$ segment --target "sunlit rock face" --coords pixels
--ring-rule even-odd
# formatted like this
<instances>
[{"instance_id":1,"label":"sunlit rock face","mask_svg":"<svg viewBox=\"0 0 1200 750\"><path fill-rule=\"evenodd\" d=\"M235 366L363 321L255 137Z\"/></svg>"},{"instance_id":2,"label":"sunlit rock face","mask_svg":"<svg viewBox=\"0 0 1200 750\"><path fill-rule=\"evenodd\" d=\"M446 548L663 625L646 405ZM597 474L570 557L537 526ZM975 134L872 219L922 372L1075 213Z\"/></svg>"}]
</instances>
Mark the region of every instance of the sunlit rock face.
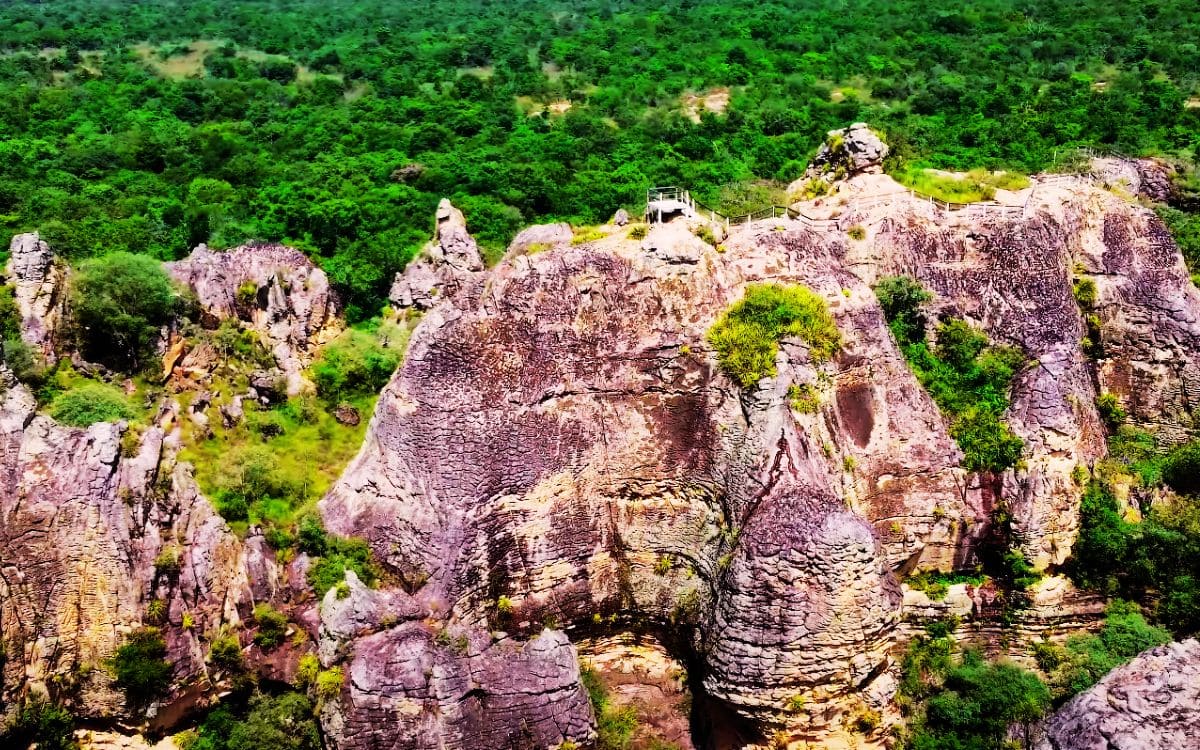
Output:
<instances>
[{"instance_id":1,"label":"sunlit rock face","mask_svg":"<svg viewBox=\"0 0 1200 750\"><path fill-rule=\"evenodd\" d=\"M457 274L415 331L406 362L383 394L362 452L320 506L331 530L364 536L425 614L399 615L369 633L370 654L426 653L426 659L446 659L444 644L423 645L416 623L463 634L471 645L453 663L486 657L489 642L520 645L548 626L553 638L649 628L698 672L697 686L759 734L820 742L841 734L858 711L880 710L888 724L901 603L896 571L973 565L1002 512L1011 517L1012 541L1040 568L1065 561L1077 529L1080 486L1071 474L1104 454L1104 432L1094 405L1098 385L1123 399L1134 420L1176 430L1191 425L1187 394L1195 388L1197 298L1174 246L1154 215L1082 182L1039 186L1011 198L1019 208L963 217L915 200L825 200L831 222L772 220L734 229L719 249L697 239L684 221L654 226L642 241L618 233L594 243L512 254L495 269ZM1022 465L999 476L967 475L943 418L903 362L870 287L879 277L913 275L936 294L929 313L965 317L996 341L1020 347L1030 363L1016 378L1008 422L1026 443ZM805 284L826 299L843 337L843 349L831 362L815 363L801 340L782 342L774 376L743 390L721 373L704 335L713 322L756 281ZM441 736L506 748L459 695L448 715L399 744L381 739L379 705L415 707L441 689L438 667L418 680L349 680L329 733L338 748L435 747ZM588 708L560 686L554 700L526 704L525 724L546 727L545 714L558 712L559 741L587 742ZM1086 324L1071 289L1079 273L1096 278L1104 359L1082 348ZM813 415L794 412L787 396L792 384L816 387L822 405ZM367 669L355 638L345 635L343 666ZM472 694L485 706L498 688L478 679ZM516 673L539 662L512 658L513 684L524 684ZM487 720L519 724L516 709ZM846 236L853 224L866 227L864 241ZM870 173L854 180L890 181Z\"/></svg>"},{"instance_id":2,"label":"sunlit rock face","mask_svg":"<svg viewBox=\"0 0 1200 750\"><path fill-rule=\"evenodd\" d=\"M1099 683L1069 701L1046 722L1044 734L1033 746L1037 750L1156 750L1160 748L1187 748L1200 746L1200 643L1193 639L1151 649L1105 676Z\"/></svg>"}]
</instances>

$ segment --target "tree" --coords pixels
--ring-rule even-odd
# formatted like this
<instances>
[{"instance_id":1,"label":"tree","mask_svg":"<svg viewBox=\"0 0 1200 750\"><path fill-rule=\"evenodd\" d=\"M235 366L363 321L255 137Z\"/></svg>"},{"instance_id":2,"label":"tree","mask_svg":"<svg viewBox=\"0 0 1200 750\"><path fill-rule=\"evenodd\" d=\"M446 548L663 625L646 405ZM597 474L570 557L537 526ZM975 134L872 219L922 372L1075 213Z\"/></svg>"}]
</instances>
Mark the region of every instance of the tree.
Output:
<instances>
[{"instance_id":1,"label":"tree","mask_svg":"<svg viewBox=\"0 0 1200 750\"><path fill-rule=\"evenodd\" d=\"M113 666L117 686L124 690L129 700L137 704L143 704L161 695L169 685L173 666L164 658L167 654L165 642L158 628L146 627L132 632L125 643L119 648L113 661Z\"/></svg>"},{"instance_id":2,"label":"tree","mask_svg":"<svg viewBox=\"0 0 1200 750\"><path fill-rule=\"evenodd\" d=\"M125 372L137 371L144 365L158 334L159 327L168 322L176 306L177 296L167 275L158 261L148 257L121 252L86 261L79 268L72 282L71 302L76 330L85 357Z\"/></svg>"}]
</instances>

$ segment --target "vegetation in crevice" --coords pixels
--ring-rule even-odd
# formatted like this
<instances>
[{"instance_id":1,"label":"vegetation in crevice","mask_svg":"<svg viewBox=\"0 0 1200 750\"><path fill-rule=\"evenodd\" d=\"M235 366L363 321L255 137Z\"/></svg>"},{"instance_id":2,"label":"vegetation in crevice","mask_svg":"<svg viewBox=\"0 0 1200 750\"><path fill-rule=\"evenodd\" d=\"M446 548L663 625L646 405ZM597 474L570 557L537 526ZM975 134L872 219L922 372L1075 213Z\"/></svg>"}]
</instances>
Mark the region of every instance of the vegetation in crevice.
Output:
<instances>
[{"instance_id":1,"label":"vegetation in crevice","mask_svg":"<svg viewBox=\"0 0 1200 750\"><path fill-rule=\"evenodd\" d=\"M1014 347L990 345L987 336L960 319L947 319L937 325L933 346L926 339L926 322L919 306L929 300L929 293L916 282L903 276L880 279L875 289L889 326L913 372L949 421L951 433L964 453L963 465L967 470L998 472L1017 465L1021 457L1022 442L1001 419L1009 404L1009 393L1014 376L1025 363L1024 355Z\"/></svg>"},{"instance_id":2,"label":"vegetation in crevice","mask_svg":"<svg viewBox=\"0 0 1200 750\"><path fill-rule=\"evenodd\" d=\"M246 374L262 357L262 346L219 328L214 334L227 361L223 372L211 391L222 394L206 409L210 415L206 429L185 423L183 459L192 462L199 486L215 503L220 513L239 531L251 523L266 526L268 539L278 551L293 547L298 519L309 513L361 446L378 394L402 359L413 325L412 321L397 323L373 320L350 329L324 347L309 371L318 391L316 396L298 396L267 406L243 400L244 419L227 425L220 413L236 393L244 391ZM357 423L344 424L337 413L347 411L357 415Z\"/></svg>"},{"instance_id":3,"label":"vegetation in crevice","mask_svg":"<svg viewBox=\"0 0 1200 750\"><path fill-rule=\"evenodd\" d=\"M897 702L906 716L907 725L902 734L903 747L909 750L1000 750L1010 725L1029 726L1041 719L1051 704L1051 693L1037 675L1005 661L989 662L975 650L958 653L952 635L954 623L937 622L931 625L929 634L915 637L902 660L900 691Z\"/></svg>"},{"instance_id":4,"label":"vegetation in crevice","mask_svg":"<svg viewBox=\"0 0 1200 750\"><path fill-rule=\"evenodd\" d=\"M1067 570L1078 585L1112 596L1151 603L1149 610L1153 618L1181 637L1200 632L1200 502L1190 496L1171 496L1147 510L1142 521L1128 520L1111 487L1104 479L1094 479L1088 485L1080 506L1080 529ZM1200 450L1194 442L1176 449L1160 459L1163 465L1180 472L1182 487L1190 491L1194 475L1189 467ZM1172 476L1171 469L1163 468L1163 477Z\"/></svg>"},{"instance_id":5,"label":"vegetation in crevice","mask_svg":"<svg viewBox=\"0 0 1200 750\"><path fill-rule=\"evenodd\" d=\"M1034 642L1033 649L1039 668L1049 676L1049 683L1056 702L1062 702L1092 686L1113 669L1127 662L1145 650L1172 641L1169 631L1147 623L1138 606L1118 599L1108 606L1104 623L1098 633L1083 633L1071 636L1063 646L1047 641Z\"/></svg>"},{"instance_id":6,"label":"vegetation in crevice","mask_svg":"<svg viewBox=\"0 0 1200 750\"><path fill-rule=\"evenodd\" d=\"M824 300L814 292L804 286L762 283L749 285L743 298L727 310L708 331L707 338L715 351L722 370L742 388L752 388L762 379L776 375L775 361L780 341L787 337L798 337L809 345L812 361L819 363L829 359L841 348L841 336Z\"/></svg>"}]
</instances>

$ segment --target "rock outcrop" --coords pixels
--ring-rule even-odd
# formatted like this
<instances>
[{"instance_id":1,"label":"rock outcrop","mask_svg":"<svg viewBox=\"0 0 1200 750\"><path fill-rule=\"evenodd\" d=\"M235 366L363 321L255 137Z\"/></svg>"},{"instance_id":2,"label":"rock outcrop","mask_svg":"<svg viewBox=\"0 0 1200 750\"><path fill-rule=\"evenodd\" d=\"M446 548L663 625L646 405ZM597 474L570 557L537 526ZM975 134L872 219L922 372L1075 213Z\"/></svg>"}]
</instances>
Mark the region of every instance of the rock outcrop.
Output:
<instances>
[{"instance_id":1,"label":"rock outcrop","mask_svg":"<svg viewBox=\"0 0 1200 750\"><path fill-rule=\"evenodd\" d=\"M288 394L299 393L305 386L303 371L311 362L318 348L341 332L340 305L325 273L300 251L280 245L251 244L224 251L213 251L201 244L185 259L167 265L174 278L194 290L204 314L213 325L224 319L236 319L259 334L283 373Z\"/></svg>"},{"instance_id":2,"label":"rock outcrop","mask_svg":"<svg viewBox=\"0 0 1200 750\"><path fill-rule=\"evenodd\" d=\"M829 182L862 174L882 174L883 162L889 152L889 147L866 123L858 122L847 128L830 131L802 177L787 188L790 194L800 193L810 181L815 179Z\"/></svg>"},{"instance_id":3,"label":"rock outcrop","mask_svg":"<svg viewBox=\"0 0 1200 750\"><path fill-rule=\"evenodd\" d=\"M15 235L10 244L10 255L6 272L9 281L13 286L15 299L21 318L21 335L24 341L44 355L52 354L55 333L63 319L66 296L66 268L57 262L50 246L35 233Z\"/></svg>"},{"instance_id":4,"label":"rock outcrop","mask_svg":"<svg viewBox=\"0 0 1200 750\"><path fill-rule=\"evenodd\" d=\"M1098 157L1091 160L1091 170L1093 175L1107 185L1128 191L1131 195L1143 197L1149 200L1162 203L1169 202L1175 195L1173 180L1176 169L1164 160L1150 158Z\"/></svg>"},{"instance_id":5,"label":"rock outcrop","mask_svg":"<svg viewBox=\"0 0 1200 750\"><path fill-rule=\"evenodd\" d=\"M891 721L893 651L904 633L897 572L975 565L985 544L1010 543L1042 568L1064 561L1077 530L1078 466L1088 467L1105 453L1104 430L1094 406L1098 383L1124 400L1135 422L1186 429L1200 343L1193 334L1200 301L1165 230L1153 214L1082 181L1041 184L1018 197L1025 205L960 214L906 198L827 205L830 221L773 219L737 229L717 248L698 240L679 223L654 227L642 243L614 237L505 262L489 273L465 273L431 307L414 334L406 361L382 397L362 452L320 506L328 526L339 533L361 535L418 601L436 603L426 621L482 650L489 641L518 644L552 621L571 633L614 633L634 626L656 632L695 673L706 700L721 704L761 739L780 731L792 739L825 742L871 710ZM965 318L1026 355L1006 418L1026 445L1023 464L999 476L966 474L943 418L898 352L870 286L881 276L914 275L936 294L929 313ZM832 362L816 363L801 340L784 340L771 378L743 391L718 370L705 336L708 327L755 281L805 284L825 298L843 335L843 350ZM393 747L362 728L384 721L375 706L403 704L434 689L434 676L403 684L349 680L329 736L340 750ZM362 637L329 662L353 670L422 648L428 659L444 659L410 621L366 635L374 661L362 662ZM1095 310L1081 310L1071 293L1077 265L1100 289ZM814 415L792 411L787 393L792 385L814 388L821 404ZM467 718L450 731L484 748L505 747ZM1096 314L1104 358L1082 347L1086 314ZM1030 627L1041 632L1060 623L1050 606ZM436 747L424 733L405 748ZM520 717L503 713L488 720L509 726ZM1099 610L1092 602L1078 602L1080 618ZM479 701L487 706L494 688L479 685ZM864 240L847 237L850 226L863 226ZM569 726L580 727L581 715L568 708ZM890 181L869 173L849 180ZM523 684L518 660L509 678ZM563 729L562 740L585 739Z\"/></svg>"},{"instance_id":6,"label":"rock outcrop","mask_svg":"<svg viewBox=\"0 0 1200 750\"><path fill-rule=\"evenodd\" d=\"M441 297L454 294L474 276L483 270L484 264L477 244L468 232L464 215L447 200L443 199L439 204L436 215L437 224L435 237L405 269L397 275L388 297L396 308L425 310L429 308Z\"/></svg>"},{"instance_id":7,"label":"rock outcrop","mask_svg":"<svg viewBox=\"0 0 1200 750\"><path fill-rule=\"evenodd\" d=\"M1047 721L1044 736L1034 744L1034 750L1164 750L1168 748L1200 748L1200 641L1188 640L1151 649L1105 676L1096 685L1069 701Z\"/></svg>"},{"instance_id":8,"label":"rock outcrop","mask_svg":"<svg viewBox=\"0 0 1200 750\"><path fill-rule=\"evenodd\" d=\"M104 666L128 634L145 623L163 628L177 684L185 684L205 671L200 635L229 622L237 623L253 601L241 544L198 492L186 466L174 464L169 441L158 427L148 428L139 440L130 440L125 424L101 423L86 429L64 427L34 413L35 400L23 386L13 385L4 392L0 406L0 545L4 550L0 575L0 634L3 638L5 703L27 691L67 701L80 717L109 718L125 715L127 707ZM160 601L158 614L149 614L152 601Z\"/></svg>"}]
</instances>

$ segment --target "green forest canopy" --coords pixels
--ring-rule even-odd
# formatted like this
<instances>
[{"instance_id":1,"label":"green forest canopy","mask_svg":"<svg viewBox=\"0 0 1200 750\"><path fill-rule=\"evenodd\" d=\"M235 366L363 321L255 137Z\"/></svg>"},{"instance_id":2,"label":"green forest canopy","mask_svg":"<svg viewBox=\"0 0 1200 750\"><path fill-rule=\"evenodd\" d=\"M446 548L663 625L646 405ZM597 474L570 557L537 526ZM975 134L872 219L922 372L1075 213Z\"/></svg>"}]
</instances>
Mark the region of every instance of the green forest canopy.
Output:
<instances>
[{"instance_id":1,"label":"green forest canopy","mask_svg":"<svg viewBox=\"0 0 1200 750\"><path fill-rule=\"evenodd\" d=\"M176 259L200 241L225 247L250 238L285 241L310 251L348 296L352 318L376 311L389 281L428 236L436 200L447 195L459 204L485 245L497 249L523 224L551 218L598 223L622 205L636 207L650 184L685 184L710 205L723 197L722 187L765 179L794 180L826 131L862 119L886 131L898 158L946 168L995 167L1032 171L1046 167L1065 146L1088 144L1141 153L1194 154L1200 138L1200 16L1193 1L991 0L935 6L913 0L766 2L759 0L508 0L356 0L200 0L196 2L85 0L15 1L0 6L0 225L8 233L36 229L71 259L123 250Z\"/></svg>"}]
</instances>

